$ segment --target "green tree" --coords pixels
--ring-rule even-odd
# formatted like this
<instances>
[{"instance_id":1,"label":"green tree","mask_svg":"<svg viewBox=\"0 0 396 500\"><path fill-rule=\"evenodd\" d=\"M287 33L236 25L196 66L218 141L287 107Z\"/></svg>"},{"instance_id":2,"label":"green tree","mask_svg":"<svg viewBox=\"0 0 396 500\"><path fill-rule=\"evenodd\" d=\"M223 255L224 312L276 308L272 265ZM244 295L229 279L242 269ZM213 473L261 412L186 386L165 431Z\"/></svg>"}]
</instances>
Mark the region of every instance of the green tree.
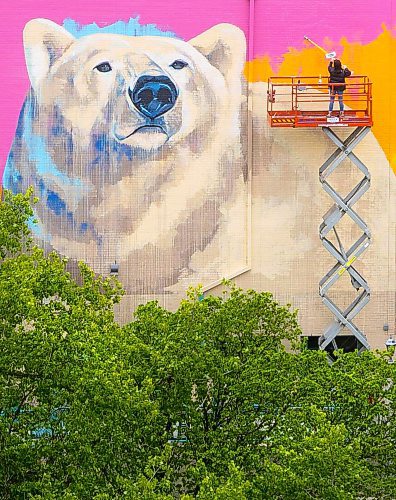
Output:
<instances>
[{"instance_id":1,"label":"green tree","mask_svg":"<svg viewBox=\"0 0 396 500\"><path fill-rule=\"evenodd\" d=\"M166 472L172 496L187 494L203 497L222 498L221 493L223 487L229 497L266 498L354 498L358 497L393 498L395 494L395 466L394 385L395 368L386 358L370 352L360 355L339 353L336 362L330 365L325 352L310 351L301 346L299 351L285 350L282 340L295 341L300 332L296 320L296 314L276 303L269 293L245 292L232 286L222 297L203 298L193 292L174 314L153 303L138 308L134 322L127 326L133 346L138 338L149 349L141 362L142 374L150 372L162 420L158 430L166 428L174 449ZM235 475L239 475L238 485L244 490L230 490ZM162 469L156 477L161 478L165 473Z\"/></svg>"},{"instance_id":2,"label":"green tree","mask_svg":"<svg viewBox=\"0 0 396 500\"><path fill-rule=\"evenodd\" d=\"M85 498L108 492L112 497L118 493L112 481L123 468L130 468L130 472L136 474L146 464L146 452L138 447L141 421L149 422L156 406L150 399L151 388L149 383L138 386L120 354L122 331L113 318L113 306L121 298L121 288L115 280L98 278L84 265L80 265L79 284L65 271L66 261L53 253L47 256L28 239L28 223L32 213L29 203L30 194L13 197L7 192L4 201L0 206L0 225L3 229L1 244L3 258L0 269L0 498L24 498L30 495L53 495L56 499L65 494Z\"/></svg>"},{"instance_id":3,"label":"green tree","mask_svg":"<svg viewBox=\"0 0 396 500\"><path fill-rule=\"evenodd\" d=\"M77 282L66 270L66 261L54 254L44 255L29 239L28 221L33 217L31 192L15 197L7 193L0 207L0 348L0 499L102 499L184 500L303 499L396 498L395 368L383 353L339 354L331 366L324 352L311 351L298 343L300 333L296 312L277 303L270 293L241 290L228 282L221 297L205 296L194 289L173 313L152 302L138 308L131 323L121 328L114 320L113 307L120 299L123 291L115 280L96 277L86 265L81 265Z\"/></svg>"},{"instance_id":4,"label":"green tree","mask_svg":"<svg viewBox=\"0 0 396 500\"><path fill-rule=\"evenodd\" d=\"M4 191L4 201L0 203L0 260L4 259L7 254L12 254L22 250L24 246L28 249L31 244L30 232L28 226L28 220L33 218L33 210L32 206L38 199L33 198L31 188L24 194L11 195L13 194L7 190Z\"/></svg>"}]
</instances>

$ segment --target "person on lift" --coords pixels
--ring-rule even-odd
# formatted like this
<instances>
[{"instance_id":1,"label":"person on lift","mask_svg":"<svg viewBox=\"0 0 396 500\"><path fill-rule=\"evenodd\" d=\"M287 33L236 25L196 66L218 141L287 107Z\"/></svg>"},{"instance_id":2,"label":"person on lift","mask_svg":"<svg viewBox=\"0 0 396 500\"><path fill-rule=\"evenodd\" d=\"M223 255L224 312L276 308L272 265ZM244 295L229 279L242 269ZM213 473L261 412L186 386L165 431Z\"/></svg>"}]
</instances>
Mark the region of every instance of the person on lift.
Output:
<instances>
[{"instance_id":1,"label":"person on lift","mask_svg":"<svg viewBox=\"0 0 396 500\"><path fill-rule=\"evenodd\" d=\"M345 78L351 76L351 72L346 66L342 67L341 61L337 59L331 59L329 64L328 69L330 75L329 80L329 87L330 99L328 117L331 117L333 109L335 98L337 94L340 110L340 117L344 116L344 110L343 93L346 88L345 82ZM332 84L338 84L336 85L330 85Z\"/></svg>"}]
</instances>

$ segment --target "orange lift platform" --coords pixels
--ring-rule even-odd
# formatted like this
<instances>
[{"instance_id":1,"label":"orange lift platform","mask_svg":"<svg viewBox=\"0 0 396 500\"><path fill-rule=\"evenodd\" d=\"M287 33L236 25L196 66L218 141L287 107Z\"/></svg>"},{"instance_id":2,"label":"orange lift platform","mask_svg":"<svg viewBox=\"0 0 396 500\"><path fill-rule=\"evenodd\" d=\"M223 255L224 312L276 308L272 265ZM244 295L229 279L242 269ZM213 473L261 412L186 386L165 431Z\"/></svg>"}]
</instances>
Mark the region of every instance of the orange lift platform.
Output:
<instances>
[{"instance_id":1,"label":"orange lift platform","mask_svg":"<svg viewBox=\"0 0 396 500\"><path fill-rule=\"evenodd\" d=\"M310 76L306 77L271 77L268 81L268 90L267 109L268 117L271 127L289 127L293 128L302 127L353 127L372 126L372 84L366 76L352 76L348 78L346 89L343 94L344 105L348 108L344 112L344 116L340 117L338 111L333 111L332 116L327 118L329 99L329 86L328 77ZM338 108L337 96L333 107ZM335 88L341 84L334 84Z\"/></svg>"},{"instance_id":2,"label":"orange lift platform","mask_svg":"<svg viewBox=\"0 0 396 500\"><path fill-rule=\"evenodd\" d=\"M333 204L324 215L319 230L319 236L323 245L336 261L334 265L319 282L319 293L324 304L333 315L333 319L319 339L319 348L331 352L338 349L337 342L345 327L356 339L356 346L361 351L370 349L366 336L352 321L370 300L370 288L364 277L357 271L354 264L371 243L371 233L366 224L353 207L369 188L371 177L367 168L359 158L354 154L353 150L367 134L373 124L372 109L372 84L366 76L353 76L348 78L343 96L345 110L341 114L339 110L338 95L335 99L333 112L328 116L330 98L328 77L308 77L272 77L268 79L267 102L268 121L271 127L280 128L320 127L325 134L335 145L336 149L320 167L319 177L323 190L333 199ZM354 185L347 195L342 195L330 184L329 177L346 158L364 175L355 187ZM351 285L357 295L348 307L340 307L329 297L329 291L343 275L349 276ZM346 214L358 226L360 237L348 248L344 247L336 226ZM333 128L352 127L350 135L344 140L337 136Z\"/></svg>"}]
</instances>

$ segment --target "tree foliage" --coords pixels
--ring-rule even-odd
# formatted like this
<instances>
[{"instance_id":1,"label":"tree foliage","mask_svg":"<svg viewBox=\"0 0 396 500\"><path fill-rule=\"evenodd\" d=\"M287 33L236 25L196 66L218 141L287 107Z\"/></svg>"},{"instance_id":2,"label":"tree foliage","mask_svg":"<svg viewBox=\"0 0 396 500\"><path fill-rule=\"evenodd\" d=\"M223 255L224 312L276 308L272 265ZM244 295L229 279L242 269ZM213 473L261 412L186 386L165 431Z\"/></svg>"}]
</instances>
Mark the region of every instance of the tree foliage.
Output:
<instances>
[{"instance_id":1,"label":"tree foliage","mask_svg":"<svg viewBox=\"0 0 396 500\"><path fill-rule=\"evenodd\" d=\"M113 308L123 294L117 281L96 277L86 265L81 265L78 283L66 271L66 261L54 254L46 255L30 243L27 222L32 217L30 192L15 198L8 194L0 207L1 247L0 282L0 498L69 499L185 499L213 500L341 498L396 498L395 441L395 365L389 364L386 355L371 352L340 354L331 366L325 353L296 347L300 333L296 312L277 303L270 293L241 290L229 283L220 297L203 297L199 290L192 290L174 313L152 302L138 308L131 323L122 327L114 321Z\"/></svg>"},{"instance_id":2,"label":"tree foliage","mask_svg":"<svg viewBox=\"0 0 396 500\"><path fill-rule=\"evenodd\" d=\"M0 203L0 259L3 260L7 253L12 254L22 250L25 244L28 249L31 243L30 233L28 225L28 220L33 218L33 210L32 206L38 199L33 198L31 188L24 194L11 195L13 194L7 190L4 191L4 202Z\"/></svg>"}]
</instances>

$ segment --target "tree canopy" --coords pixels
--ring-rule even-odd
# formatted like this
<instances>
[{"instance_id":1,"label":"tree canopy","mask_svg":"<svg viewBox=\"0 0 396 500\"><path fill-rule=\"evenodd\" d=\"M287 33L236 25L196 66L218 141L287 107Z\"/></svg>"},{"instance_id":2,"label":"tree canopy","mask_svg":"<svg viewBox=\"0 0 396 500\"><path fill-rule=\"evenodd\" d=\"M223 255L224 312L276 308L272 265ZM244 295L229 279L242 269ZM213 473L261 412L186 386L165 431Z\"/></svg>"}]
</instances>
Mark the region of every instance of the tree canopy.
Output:
<instances>
[{"instance_id":1,"label":"tree canopy","mask_svg":"<svg viewBox=\"0 0 396 500\"><path fill-rule=\"evenodd\" d=\"M396 498L395 365L382 353L338 353L335 362L329 365L326 353L308 350L300 340L297 312L276 302L269 292L243 291L228 282L221 296L203 296L199 290L191 290L176 311L169 311L152 302L138 307L130 323L121 327L114 319L113 307L122 297L122 289L115 279L97 277L82 263L78 280L66 271L66 260L54 254L45 255L29 238L28 222L32 217L32 193L15 196L6 193L0 209L0 498L69 499L193 499L206 500L346 498Z\"/></svg>"}]
</instances>

